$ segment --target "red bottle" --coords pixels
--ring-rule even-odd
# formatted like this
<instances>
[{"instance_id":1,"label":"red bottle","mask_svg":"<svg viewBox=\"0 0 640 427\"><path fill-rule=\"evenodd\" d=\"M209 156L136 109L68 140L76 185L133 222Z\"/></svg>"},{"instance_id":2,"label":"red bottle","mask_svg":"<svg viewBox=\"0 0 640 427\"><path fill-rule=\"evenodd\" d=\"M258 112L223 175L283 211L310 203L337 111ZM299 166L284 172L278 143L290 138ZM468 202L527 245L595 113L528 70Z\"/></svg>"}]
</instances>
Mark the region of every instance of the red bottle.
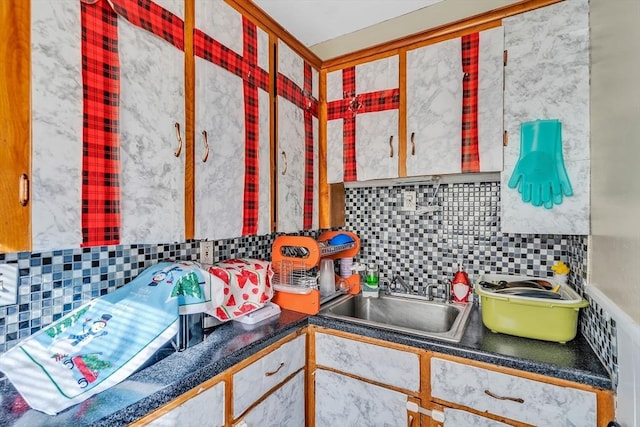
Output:
<instances>
[{"instance_id":1,"label":"red bottle","mask_svg":"<svg viewBox=\"0 0 640 427\"><path fill-rule=\"evenodd\" d=\"M451 284L451 293L453 298L453 302L462 303L467 303L469 299L471 292L471 287L467 273L459 269L455 274Z\"/></svg>"}]
</instances>

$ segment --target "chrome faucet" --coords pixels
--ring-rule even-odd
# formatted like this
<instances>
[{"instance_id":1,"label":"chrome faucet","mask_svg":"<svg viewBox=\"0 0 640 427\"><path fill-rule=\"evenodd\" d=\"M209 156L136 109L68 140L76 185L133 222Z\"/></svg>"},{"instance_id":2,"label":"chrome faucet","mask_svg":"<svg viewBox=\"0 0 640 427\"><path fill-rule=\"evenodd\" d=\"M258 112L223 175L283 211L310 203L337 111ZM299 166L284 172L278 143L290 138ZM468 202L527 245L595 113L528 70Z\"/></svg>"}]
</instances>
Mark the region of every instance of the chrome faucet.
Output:
<instances>
[{"instance_id":1,"label":"chrome faucet","mask_svg":"<svg viewBox=\"0 0 640 427\"><path fill-rule=\"evenodd\" d=\"M444 286L444 297L443 301L446 303L451 303L451 282L448 278L444 283L436 284L431 284L426 287L426 296L428 301L433 301L434 299L433 292L433 288L437 290Z\"/></svg>"},{"instance_id":2,"label":"chrome faucet","mask_svg":"<svg viewBox=\"0 0 640 427\"><path fill-rule=\"evenodd\" d=\"M405 282L399 274L397 274L393 279L392 284L393 282L394 288L396 284L398 284L404 289L406 293L412 293L412 287Z\"/></svg>"}]
</instances>

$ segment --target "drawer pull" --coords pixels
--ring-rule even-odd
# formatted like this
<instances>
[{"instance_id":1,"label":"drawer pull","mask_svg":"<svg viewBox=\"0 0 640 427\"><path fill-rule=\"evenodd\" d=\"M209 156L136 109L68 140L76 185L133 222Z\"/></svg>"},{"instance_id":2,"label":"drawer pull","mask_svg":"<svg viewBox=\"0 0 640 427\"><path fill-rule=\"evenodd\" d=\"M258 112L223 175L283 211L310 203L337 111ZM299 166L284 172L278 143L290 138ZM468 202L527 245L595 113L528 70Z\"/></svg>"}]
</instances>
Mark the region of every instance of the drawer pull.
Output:
<instances>
[{"instance_id":1,"label":"drawer pull","mask_svg":"<svg viewBox=\"0 0 640 427\"><path fill-rule=\"evenodd\" d=\"M23 173L19 178L19 202L22 207L27 206L29 202L30 197L29 192L29 179L27 174Z\"/></svg>"},{"instance_id":2,"label":"drawer pull","mask_svg":"<svg viewBox=\"0 0 640 427\"><path fill-rule=\"evenodd\" d=\"M265 373L265 376L268 377L275 375L283 368L285 364L284 362L280 362L279 366L274 371L268 372Z\"/></svg>"},{"instance_id":3,"label":"drawer pull","mask_svg":"<svg viewBox=\"0 0 640 427\"><path fill-rule=\"evenodd\" d=\"M393 158L394 154L393 143L393 135L391 135L389 139L390 154L389 157L392 158Z\"/></svg>"},{"instance_id":4,"label":"drawer pull","mask_svg":"<svg viewBox=\"0 0 640 427\"><path fill-rule=\"evenodd\" d=\"M207 162L208 157L209 153L208 134L206 130L202 131L203 142L205 149L204 153L202 156L202 162Z\"/></svg>"},{"instance_id":5,"label":"drawer pull","mask_svg":"<svg viewBox=\"0 0 640 427\"><path fill-rule=\"evenodd\" d=\"M520 398L508 397L500 396L493 393L489 390L485 388L484 393L493 398L500 400L507 400L522 404L524 403L524 399Z\"/></svg>"}]
</instances>

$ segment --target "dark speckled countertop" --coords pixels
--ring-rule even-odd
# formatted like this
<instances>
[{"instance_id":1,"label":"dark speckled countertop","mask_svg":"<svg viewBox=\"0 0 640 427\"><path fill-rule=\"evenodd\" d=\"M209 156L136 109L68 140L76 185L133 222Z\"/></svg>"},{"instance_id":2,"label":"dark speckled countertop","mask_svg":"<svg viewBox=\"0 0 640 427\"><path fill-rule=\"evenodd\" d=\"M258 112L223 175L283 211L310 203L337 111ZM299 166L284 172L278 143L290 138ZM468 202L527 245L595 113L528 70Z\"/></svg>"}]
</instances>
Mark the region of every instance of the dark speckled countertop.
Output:
<instances>
[{"instance_id":1,"label":"dark speckled countertop","mask_svg":"<svg viewBox=\"0 0 640 427\"><path fill-rule=\"evenodd\" d=\"M201 343L178 353L172 353L151 366L136 373L123 382L55 416L49 416L23 406L15 389L5 379L0 391L0 426L107 426L111 427L127 425L176 397L218 374L307 324L315 325L420 348L586 384L605 389L613 388L610 377L584 338L580 335L566 345L491 333L482 323L480 311L475 306L462 340L456 343L418 337L355 324L322 316L309 316L284 309L278 318L269 319L252 326L231 322L220 325Z\"/></svg>"}]
</instances>

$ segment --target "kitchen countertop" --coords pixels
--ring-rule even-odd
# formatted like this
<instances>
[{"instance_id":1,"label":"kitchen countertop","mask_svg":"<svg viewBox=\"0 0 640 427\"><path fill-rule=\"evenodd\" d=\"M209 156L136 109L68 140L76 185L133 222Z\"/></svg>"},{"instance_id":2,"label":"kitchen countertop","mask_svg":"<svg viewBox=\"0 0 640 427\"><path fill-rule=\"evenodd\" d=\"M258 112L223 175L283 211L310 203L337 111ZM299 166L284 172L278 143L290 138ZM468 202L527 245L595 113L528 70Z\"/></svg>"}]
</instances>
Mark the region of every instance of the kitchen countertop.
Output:
<instances>
[{"instance_id":1,"label":"kitchen countertop","mask_svg":"<svg viewBox=\"0 0 640 427\"><path fill-rule=\"evenodd\" d=\"M244 325L237 322L228 322L219 326L201 343L178 353L172 353L149 367L139 371L121 383L55 416L50 416L27 408L11 384L5 380L0 388L0 426L13 426L124 426L220 373L300 328L310 324L466 358L585 384L605 389L612 389L611 379L587 342L580 334L566 345L492 333L482 323L480 312L477 305L472 311L464 336L459 344L408 335L356 324L319 315L313 316L285 310L276 318L266 320L255 325Z\"/></svg>"}]
</instances>

